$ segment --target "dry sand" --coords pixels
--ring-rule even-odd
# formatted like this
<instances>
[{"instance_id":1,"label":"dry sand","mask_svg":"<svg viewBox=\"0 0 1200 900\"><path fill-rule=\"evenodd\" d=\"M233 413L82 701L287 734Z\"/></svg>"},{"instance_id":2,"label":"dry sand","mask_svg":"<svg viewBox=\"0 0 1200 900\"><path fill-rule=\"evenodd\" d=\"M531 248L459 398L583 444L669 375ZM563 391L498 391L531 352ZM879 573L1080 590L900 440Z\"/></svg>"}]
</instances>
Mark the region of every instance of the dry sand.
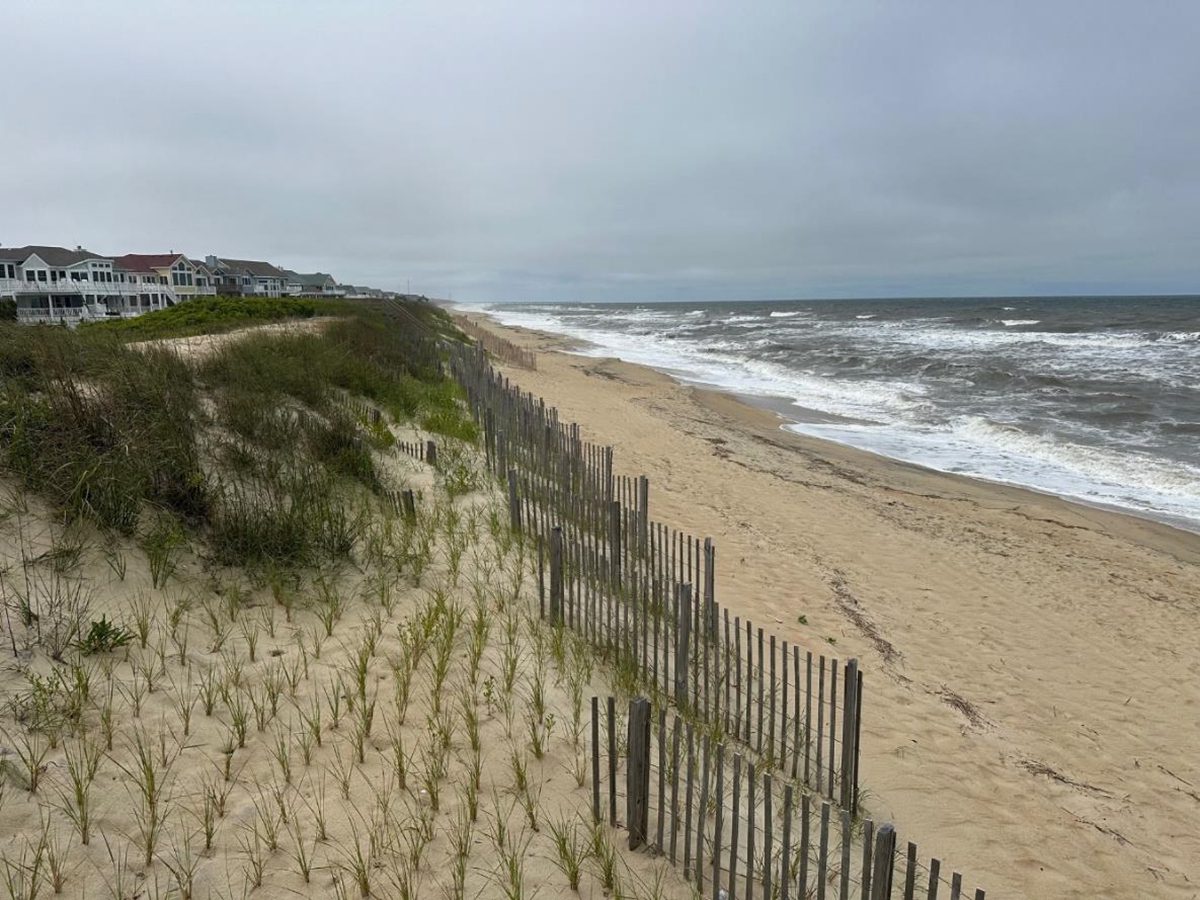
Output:
<instances>
[{"instance_id":1,"label":"dry sand","mask_svg":"<svg viewBox=\"0 0 1200 900\"><path fill-rule=\"evenodd\" d=\"M473 317L505 338L539 351L537 372L507 367L506 375L581 425L586 439L615 445L617 470L650 477L652 518L717 541L717 596L723 604L816 652L861 659L866 676L862 767L869 815L896 822L901 842L910 840L996 897L1065 898L1200 897L1200 623L1200 536L1028 491L930 471L782 431L776 415L621 361L569 355L562 340Z\"/></svg>"},{"instance_id":2,"label":"dry sand","mask_svg":"<svg viewBox=\"0 0 1200 900\"><path fill-rule=\"evenodd\" d=\"M316 573L250 572L216 566L197 542L178 549L173 574L156 584L147 555L137 542L81 524L63 528L52 511L0 478L0 592L4 645L0 655L0 891L29 898L35 869L43 896L51 895L51 858L65 897L357 898L359 859L374 897L494 897L514 888L500 849L499 822L506 823L505 851L520 863L518 896L599 898L608 895L596 860L587 862L576 892L558 867L551 825L561 822L586 847L590 834L590 788L584 786L589 697L609 693L603 672L582 642L570 641L561 661L537 616L531 552L495 541L491 521L508 522L501 497L481 490L450 502L428 466L396 453L383 462L394 483L420 491L419 524L412 533L380 510L357 557ZM85 657L70 649L56 664L36 636L70 617L66 597L84 625L102 616L135 630L144 617L146 640ZM691 890L664 860L621 851L623 832L601 827L616 849L616 879L626 897L684 898ZM438 691L433 671L448 614L438 616L401 702L402 663L441 598L465 614L448 648L449 673ZM68 763L90 749L97 754L89 843L68 818L74 804ZM145 859L150 807L138 790L137 742L141 741L160 784L158 839ZM478 715L478 820L467 825L474 757L467 709ZM478 609L491 620L476 679L471 679L470 648ZM58 714L78 675L91 684L79 721ZM355 687L359 661L374 711L357 760L362 696ZM27 739L41 752L36 793L21 758ZM427 534L432 554L423 571L406 560ZM48 710L30 712L36 685L54 685ZM23 626L20 611L26 598L40 618ZM442 778L433 777L443 734L447 740ZM535 724L537 688L545 695L546 718ZM517 762L527 767L528 791L517 788ZM245 715L244 744L237 746L237 721ZM538 727L545 751L539 759L532 728ZM401 441L426 436L396 429ZM466 848L457 882L458 845Z\"/></svg>"},{"instance_id":3,"label":"dry sand","mask_svg":"<svg viewBox=\"0 0 1200 900\"><path fill-rule=\"evenodd\" d=\"M322 332L336 317L320 316L306 319L292 319L241 328L228 331L174 338L163 338L130 343L131 347L160 347L173 350L185 359L201 359L210 355L223 346L251 334L284 335L297 335Z\"/></svg>"}]
</instances>

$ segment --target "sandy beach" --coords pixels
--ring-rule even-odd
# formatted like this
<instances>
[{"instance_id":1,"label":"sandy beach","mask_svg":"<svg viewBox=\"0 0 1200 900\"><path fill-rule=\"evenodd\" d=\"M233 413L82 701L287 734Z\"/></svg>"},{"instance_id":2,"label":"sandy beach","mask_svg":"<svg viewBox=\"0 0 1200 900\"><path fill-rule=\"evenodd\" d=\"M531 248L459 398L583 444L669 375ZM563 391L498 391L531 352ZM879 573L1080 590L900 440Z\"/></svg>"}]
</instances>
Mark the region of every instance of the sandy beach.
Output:
<instances>
[{"instance_id":1,"label":"sandy beach","mask_svg":"<svg viewBox=\"0 0 1200 900\"><path fill-rule=\"evenodd\" d=\"M1141 519L1016 488L938 473L781 430L777 414L622 361L572 355L559 337L504 327L473 313L471 319L537 354L537 371L505 367L512 381L558 408L564 420L580 422L586 439L614 445L618 472L650 477L652 518L717 542L719 602L817 653L861 660L866 679L862 763L866 810L877 821L894 821L900 835L996 897L1200 897L1200 668L1195 649L1200 608L1200 536Z\"/></svg>"}]
</instances>

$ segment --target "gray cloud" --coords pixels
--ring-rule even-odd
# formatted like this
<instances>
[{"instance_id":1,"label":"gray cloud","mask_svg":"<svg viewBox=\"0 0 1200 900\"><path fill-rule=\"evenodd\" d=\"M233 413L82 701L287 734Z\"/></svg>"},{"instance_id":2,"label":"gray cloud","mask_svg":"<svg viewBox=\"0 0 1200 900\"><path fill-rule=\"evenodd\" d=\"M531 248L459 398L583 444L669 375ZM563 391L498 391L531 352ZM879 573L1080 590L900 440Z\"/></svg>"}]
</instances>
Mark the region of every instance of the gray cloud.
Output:
<instances>
[{"instance_id":1,"label":"gray cloud","mask_svg":"<svg viewBox=\"0 0 1200 900\"><path fill-rule=\"evenodd\" d=\"M177 250L267 258L292 268L328 270L345 280L470 299L695 299L969 293L1191 291L1200 283L1200 124L1195 98L1200 62L1193 45L1200 13L1191 3L801 4L657 3L386 4L381 2L19 3L6 7L3 71L7 92L0 146L0 241L80 244L110 252Z\"/></svg>"}]
</instances>

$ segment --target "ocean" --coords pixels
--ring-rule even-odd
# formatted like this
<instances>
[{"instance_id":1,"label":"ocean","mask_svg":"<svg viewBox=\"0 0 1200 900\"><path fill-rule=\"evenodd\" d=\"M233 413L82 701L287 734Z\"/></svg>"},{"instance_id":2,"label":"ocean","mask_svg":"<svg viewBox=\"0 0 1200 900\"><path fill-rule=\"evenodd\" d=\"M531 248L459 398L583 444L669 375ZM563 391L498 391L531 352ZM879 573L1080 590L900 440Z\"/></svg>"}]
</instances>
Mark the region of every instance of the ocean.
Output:
<instances>
[{"instance_id":1,"label":"ocean","mask_svg":"<svg viewBox=\"0 0 1200 900\"><path fill-rule=\"evenodd\" d=\"M651 366L685 381L760 400L787 416L785 428L940 470L1012 484L1125 510L1200 532L1200 297L1048 297L1044 298L867 300L620 304L495 304L481 308L503 323L559 333L579 340L579 354L614 357Z\"/></svg>"}]
</instances>

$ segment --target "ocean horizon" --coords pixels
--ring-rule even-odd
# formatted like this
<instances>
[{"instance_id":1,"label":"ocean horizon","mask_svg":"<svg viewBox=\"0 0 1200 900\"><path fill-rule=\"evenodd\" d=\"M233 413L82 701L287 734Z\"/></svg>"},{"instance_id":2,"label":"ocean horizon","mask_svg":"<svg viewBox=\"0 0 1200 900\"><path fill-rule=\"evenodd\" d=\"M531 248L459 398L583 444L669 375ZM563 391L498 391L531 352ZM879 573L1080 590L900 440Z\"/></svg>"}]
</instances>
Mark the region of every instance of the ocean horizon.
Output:
<instances>
[{"instance_id":1,"label":"ocean horizon","mask_svg":"<svg viewBox=\"0 0 1200 900\"><path fill-rule=\"evenodd\" d=\"M1200 533L1200 295L883 298L810 300L620 303L501 303L456 305L489 313L501 323L561 334L578 342L575 352L648 365L689 383L719 389L768 406L785 417L784 428L938 470L1014 485L1136 514Z\"/></svg>"}]
</instances>

